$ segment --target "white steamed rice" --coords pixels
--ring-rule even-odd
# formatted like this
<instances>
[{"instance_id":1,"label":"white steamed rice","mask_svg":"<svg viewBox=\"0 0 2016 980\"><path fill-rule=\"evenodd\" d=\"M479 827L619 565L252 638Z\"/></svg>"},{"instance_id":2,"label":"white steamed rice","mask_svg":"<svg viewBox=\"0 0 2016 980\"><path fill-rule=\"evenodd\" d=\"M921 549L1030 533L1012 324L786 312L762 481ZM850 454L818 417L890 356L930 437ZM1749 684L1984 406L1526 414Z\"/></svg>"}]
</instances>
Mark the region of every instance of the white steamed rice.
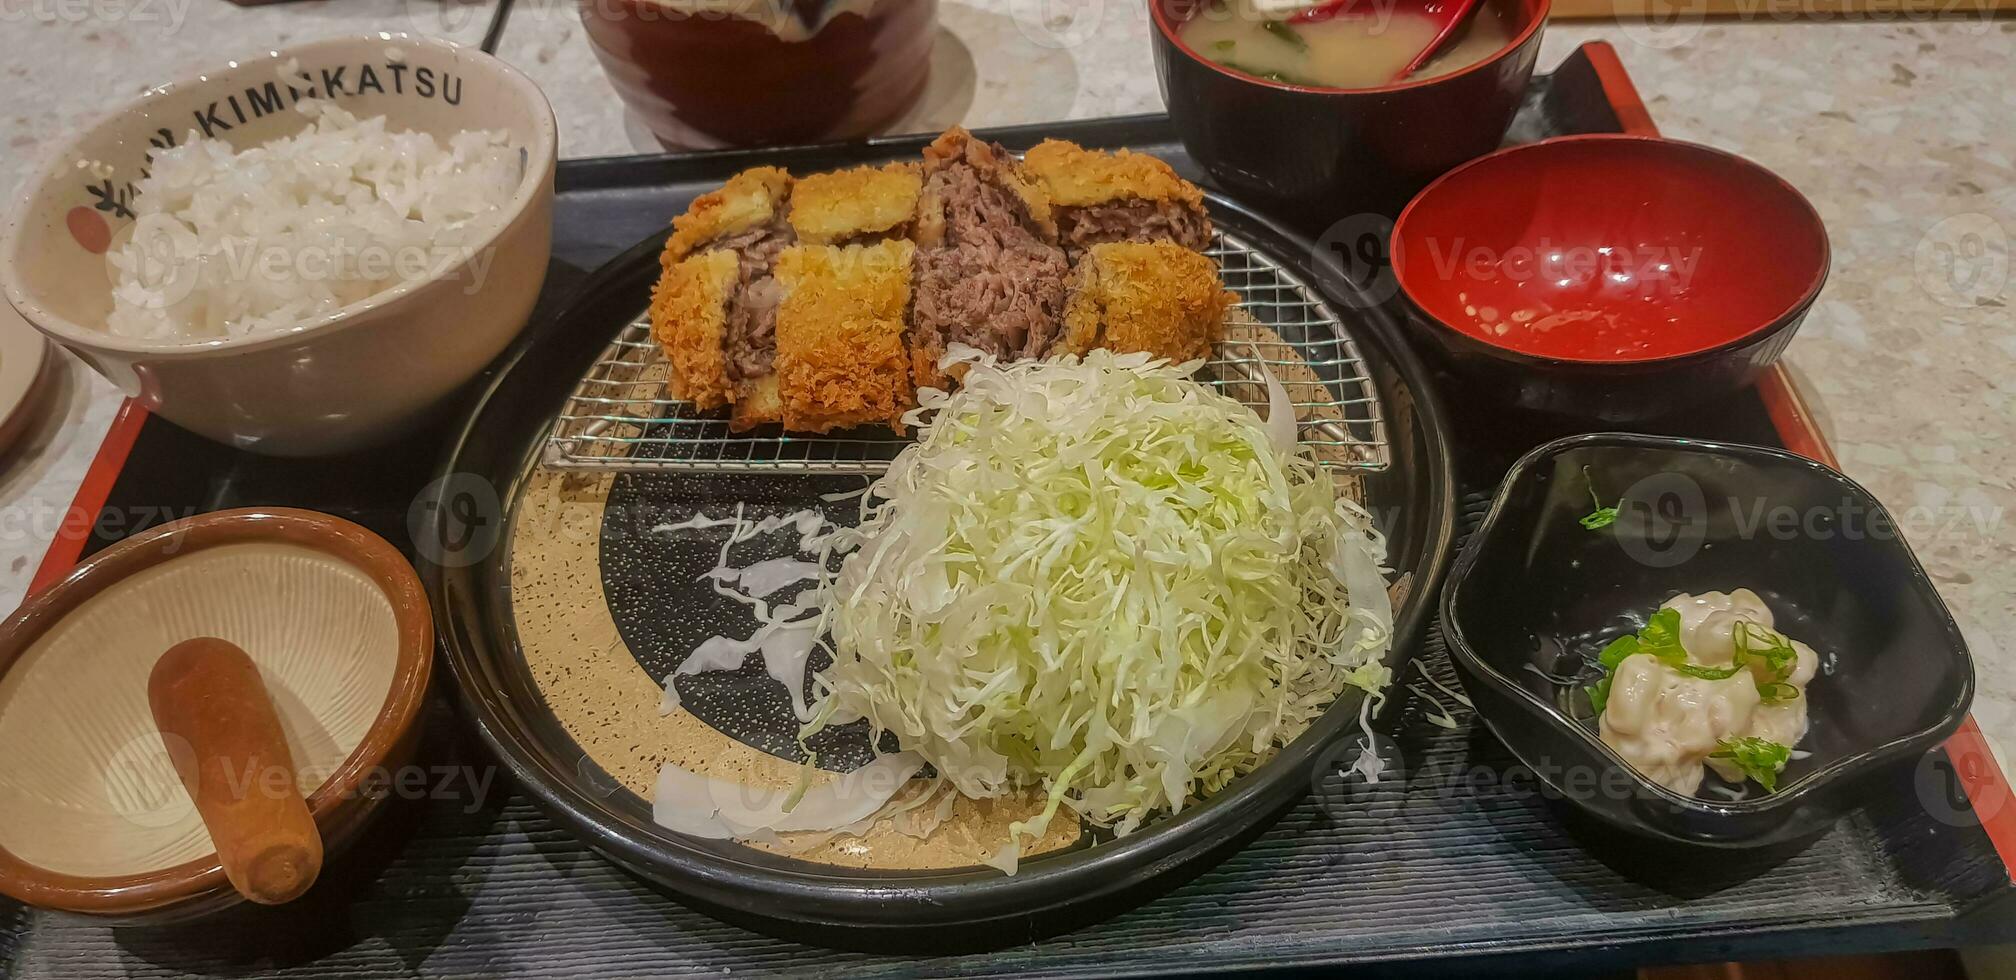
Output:
<instances>
[{"instance_id":1,"label":"white steamed rice","mask_svg":"<svg viewBox=\"0 0 2016 980\"><path fill-rule=\"evenodd\" d=\"M108 329L119 336L152 339L200 339L234 337L297 326L404 282L437 276L474 253L498 223L521 178L519 157L503 131L458 131L444 145L429 133L388 131L384 116L361 120L328 102L304 98L298 107L314 120L302 133L241 151L191 132L182 145L157 152L138 188L133 233L106 255L115 284ZM462 276L475 285L475 265Z\"/></svg>"}]
</instances>

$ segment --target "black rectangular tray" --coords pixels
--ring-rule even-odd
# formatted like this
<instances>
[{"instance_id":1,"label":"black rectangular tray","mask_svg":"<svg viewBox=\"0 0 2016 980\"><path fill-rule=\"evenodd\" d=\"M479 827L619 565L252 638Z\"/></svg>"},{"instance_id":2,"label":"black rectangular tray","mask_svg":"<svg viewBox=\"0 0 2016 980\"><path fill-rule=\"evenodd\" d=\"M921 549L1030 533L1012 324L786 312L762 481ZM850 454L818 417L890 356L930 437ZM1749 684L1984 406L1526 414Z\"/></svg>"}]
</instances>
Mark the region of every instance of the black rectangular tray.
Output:
<instances>
[{"instance_id":1,"label":"black rectangular tray","mask_svg":"<svg viewBox=\"0 0 2016 980\"><path fill-rule=\"evenodd\" d=\"M1306 799L1223 863L1140 907L1039 942L1001 936L997 952L880 956L832 951L723 924L635 881L566 834L508 785L438 692L420 757L428 785L388 806L382 821L301 903L278 909L242 907L195 924L122 929L0 904L0 975L97 978L191 974L350 978L365 976L937 975L1114 976L1376 964L1409 975L1598 971L1642 963L1772 958L1959 945L2016 938L2009 871L1968 800L2007 790L1990 763L1955 767L1943 750L1822 838L1794 852L1746 858L1667 851L1585 823L1544 791L1466 711L1453 732L1431 724L1405 687L1422 673L1454 685L1444 646L1433 632L1379 726L1395 735L1406 770L1356 801ZM99 516L58 539L39 581L114 540L166 519L225 507L282 504L339 513L405 546L410 508L433 471L452 421L367 457L302 462L259 458L210 443L128 406L78 497L84 513ZM535 324L548 320L590 269L657 230L692 197L755 159L743 153L569 161L560 166L553 267ZM1512 140L1648 124L1608 46L1594 44L1535 82ZM1475 521L1505 465L1548 436L1452 398L1467 523ZM1778 376L1768 388L1686 421L1686 434L1825 452ZM1048 135L1157 153L1198 177L1163 116L1044 125L991 133L1014 147ZM762 154L797 170L844 165L914 151L915 139Z\"/></svg>"}]
</instances>

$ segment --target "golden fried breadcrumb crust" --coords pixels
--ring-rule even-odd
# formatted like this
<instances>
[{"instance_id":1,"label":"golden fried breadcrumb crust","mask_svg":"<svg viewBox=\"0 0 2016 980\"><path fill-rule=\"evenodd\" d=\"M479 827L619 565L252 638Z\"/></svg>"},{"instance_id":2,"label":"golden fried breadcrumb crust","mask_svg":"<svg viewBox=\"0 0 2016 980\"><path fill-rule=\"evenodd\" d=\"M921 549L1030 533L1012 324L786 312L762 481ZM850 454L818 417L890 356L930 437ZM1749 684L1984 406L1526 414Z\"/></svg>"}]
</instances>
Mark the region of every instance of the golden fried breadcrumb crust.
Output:
<instances>
[{"instance_id":1,"label":"golden fried breadcrumb crust","mask_svg":"<svg viewBox=\"0 0 2016 980\"><path fill-rule=\"evenodd\" d=\"M1043 187L1052 204L1061 207L1082 207L1132 199L1180 201L1199 208L1203 206L1202 190L1178 176L1170 165L1156 157L1123 149L1112 153L1090 151L1072 142L1048 139L1025 153L1023 170Z\"/></svg>"},{"instance_id":2,"label":"golden fried breadcrumb crust","mask_svg":"<svg viewBox=\"0 0 2016 980\"><path fill-rule=\"evenodd\" d=\"M953 386L954 378L938 366L947 350L942 338L927 338L913 335L911 348L912 380L915 389L936 388L949 391ZM959 376L963 379L963 370Z\"/></svg>"},{"instance_id":3,"label":"golden fried breadcrumb crust","mask_svg":"<svg viewBox=\"0 0 2016 980\"><path fill-rule=\"evenodd\" d=\"M949 391L964 380L971 366L964 362L954 364L948 367L941 367L942 360L948 349L942 341L918 343L914 337L911 350L912 378L915 389L932 388Z\"/></svg>"},{"instance_id":4,"label":"golden fried breadcrumb crust","mask_svg":"<svg viewBox=\"0 0 2016 980\"><path fill-rule=\"evenodd\" d=\"M941 194L927 183L920 193L918 206L913 219L911 239L919 246L925 248L936 248L943 245L945 232L945 202Z\"/></svg>"},{"instance_id":5,"label":"golden fried breadcrumb crust","mask_svg":"<svg viewBox=\"0 0 2016 980\"><path fill-rule=\"evenodd\" d=\"M1072 267L1067 284L1061 332L1052 345L1049 356L1076 355L1082 357L1098 346L1104 315L1104 306L1099 263L1089 251Z\"/></svg>"},{"instance_id":6,"label":"golden fried breadcrumb crust","mask_svg":"<svg viewBox=\"0 0 2016 980\"><path fill-rule=\"evenodd\" d=\"M1215 262L1170 241L1105 243L1091 246L1076 266L1066 304L1063 334L1052 352L1082 354L1097 346L1121 353L1142 351L1177 362L1209 357L1215 344L1222 338L1224 315L1237 296L1223 289Z\"/></svg>"},{"instance_id":7,"label":"golden fried breadcrumb crust","mask_svg":"<svg viewBox=\"0 0 2016 980\"><path fill-rule=\"evenodd\" d=\"M911 271L915 245L904 239L863 246L793 246L779 256L776 273L784 292L777 314L777 368L784 426L794 431L822 432L882 421L901 432L901 415L916 405L903 333L911 298Z\"/></svg>"},{"instance_id":8,"label":"golden fried breadcrumb crust","mask_svg":"<svg viewBox=\"0 0 2016 980\"><path fill-rule=\"evenodd\" d=\"M736 382L730 421L731 432L743 432L761 425L778 423L783 420L782 404L777 376L773 373L757 378Z\"/></svg>"},{"instance_id":9,"label":"golden fried breadcrumb crust","mask_svg":"<svg viewBox=\"0 0 2016 980\"><path fill-rule=\"evenodd\" d=\"M653 336L664 350L673 369L672 384L674 393L703 409L716 408L732 400L724 349L728 299L738 281L739 259L733 251L714 250L670 264L654 288L650 314Z\"/></svg>"},{"instance_id":10,"label":"golden fried breadcrumb crust","mask_svg":"<svg viewBox=\"0 0 2016 980\"><path fill-rule=\"evenodd\" d=\"M880 168L868 167L811 175L797 180L792 190L789 219L800 240L813 244L830 244L857 236L900 232L915 214L922 185L921 167L913 163L893 163Z\"/></svg>"},{"instance_id":11,"label":"golden fried breadcrumb crust","mask_svg":"<svg viewBox=\"0 0 2016 980\"><path fill-rule=\"evenodd\" d=\"M787 171L773 167L760 167L743 171L730 178L723 186L694 200L685 213L673 219L674 233L668 242L661 264L668 267L718 238L748 230L773 220L782 209L791 189L791 178Z\"/></svg>"},{"instance_id":12,"label":"golden fried breadcrumb crust","mask_svg":"<svg viewBox=\"0 0 2016 980\"><path fill-rule=\"evenodd\" d=\"M1026 174L1016 158L998 151L994 144L976 138L966 129L955 126L945 132L923 150L926 190L921 199L918 215L918 243L928 247L938 244L943 228L944 202L928 189L928 180L932 173L962 159L1017 195L1023 202L1038 236L1047 243L1057 243L1058 231L1048 195L1039 183Z\"/></svg>"}]
</instances>

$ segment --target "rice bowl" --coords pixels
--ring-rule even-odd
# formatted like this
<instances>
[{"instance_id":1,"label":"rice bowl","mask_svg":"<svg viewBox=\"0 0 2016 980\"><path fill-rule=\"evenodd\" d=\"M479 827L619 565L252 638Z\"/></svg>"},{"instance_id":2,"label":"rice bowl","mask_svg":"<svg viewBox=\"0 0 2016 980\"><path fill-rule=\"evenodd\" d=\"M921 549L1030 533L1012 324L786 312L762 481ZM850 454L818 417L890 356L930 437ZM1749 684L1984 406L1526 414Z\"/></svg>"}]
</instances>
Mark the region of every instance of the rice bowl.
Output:
<instances>
[{"instance_id":1,"label":"rice bowl","mask_svg":"<svg viewBox=\"0 0 2016 980\"><path fill-rule=\"evenodd\" d=\"M271 455L327 455L379 444L408 430L503 351L527 320L547 270L557 133L549 104L531 80L490 55L442 40L384 33L322 40L233 62L228 67L151 89L135 103L89 126L45 163L9 215L0 247L0 286L25 319L79 357L150 411L226 445ZM310 120L292 109L295 101L332 96L328 101L359 118L385 117L387 130L426 133L441 141L463 131L505 132L521 174L491 229L467 242L468 256L317 316L237 336L128 338L105 329L115 303L106 254L138 218L135 190L167 134L186 133L192 121L240 151L298 133ZM309 78L342 80L332 92L316 82L298 90L274 82L291 61ZM381 85L359 86L362 68L374 68ZM423 69L434 83L424 90L411 82ZM407 84L392 85L395 66ZM480 283L473 267L487 261Z\"/></svg>"}]
</instances>

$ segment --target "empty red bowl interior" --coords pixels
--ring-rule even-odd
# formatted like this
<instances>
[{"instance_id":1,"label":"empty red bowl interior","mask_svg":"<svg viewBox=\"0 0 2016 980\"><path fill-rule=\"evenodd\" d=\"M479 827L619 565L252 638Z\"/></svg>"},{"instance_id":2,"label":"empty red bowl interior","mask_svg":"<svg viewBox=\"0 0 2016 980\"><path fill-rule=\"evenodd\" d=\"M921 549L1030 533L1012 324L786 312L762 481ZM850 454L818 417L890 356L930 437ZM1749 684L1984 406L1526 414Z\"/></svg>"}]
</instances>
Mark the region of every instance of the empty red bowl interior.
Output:
<instances>
[{"instance_id":1,"label":"empty red bowl interior","mask_svg":"<svg viewBox=\"0 0 2016 980\"><path fill-rule=\"evenodd\" d=\"M1505 150L1452 171L1421 192L1402 214L1394 229L1393 262L1400 286L1423 311L1449 328L1497 347L1559 360L1618 362L1684 356L1738 341L1806 308L1825 279L1829 249L1821 221L1805 198L1775 174L1731 154L1697 145L1646 137L1607 135L1562 138Z\"/></svg>"}]
</instances>

